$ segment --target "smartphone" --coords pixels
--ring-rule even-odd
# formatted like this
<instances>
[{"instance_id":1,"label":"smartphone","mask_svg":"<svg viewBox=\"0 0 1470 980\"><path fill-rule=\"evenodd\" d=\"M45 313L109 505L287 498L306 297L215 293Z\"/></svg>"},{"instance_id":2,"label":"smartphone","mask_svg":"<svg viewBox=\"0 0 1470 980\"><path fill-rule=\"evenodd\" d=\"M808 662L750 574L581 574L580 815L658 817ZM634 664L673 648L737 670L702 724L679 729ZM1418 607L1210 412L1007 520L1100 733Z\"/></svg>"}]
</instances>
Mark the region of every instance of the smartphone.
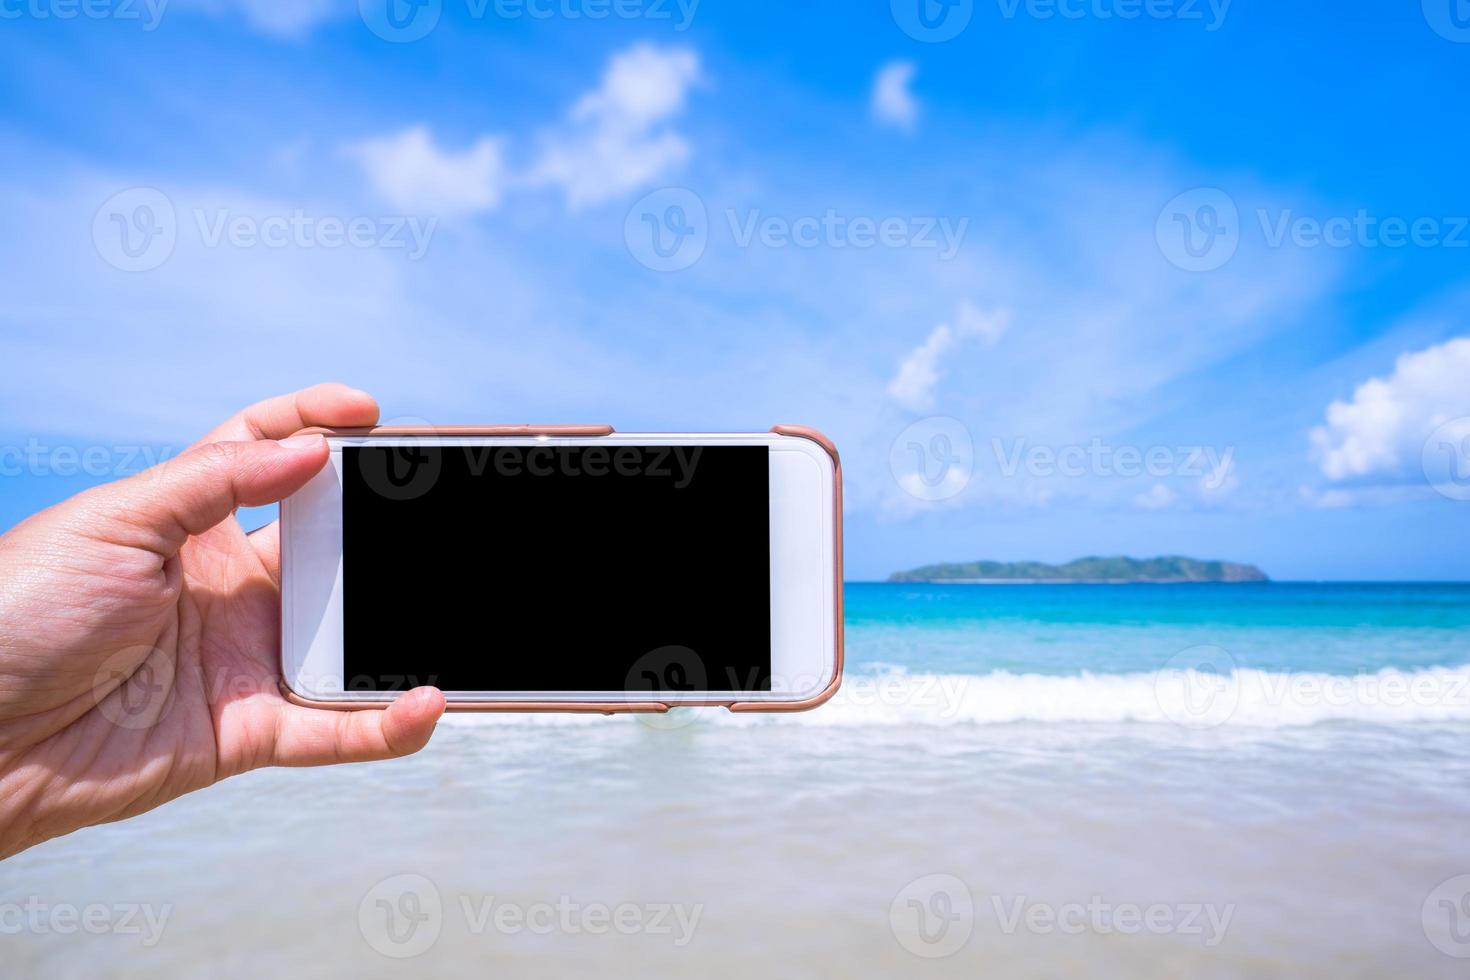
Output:
<instances>
[{"instance_id":1,"label":"smartphone","mask_svg":"<svg viewBox=\"0 0 1470 980\"><path fill-rule=\"evenodd\" d=\"M281 648L283 685L293 702L336 708L382 707L404 690L430 684L444 691L451 710L656 712L683 705L722 705L739 712L815 708L837 691L843 668L841 463L831 442L811 428L784 425L759 433L617 433L607 426L489 426L320 429L330 447L329 465L281 506Z\"/></svg>"}]
</instances>

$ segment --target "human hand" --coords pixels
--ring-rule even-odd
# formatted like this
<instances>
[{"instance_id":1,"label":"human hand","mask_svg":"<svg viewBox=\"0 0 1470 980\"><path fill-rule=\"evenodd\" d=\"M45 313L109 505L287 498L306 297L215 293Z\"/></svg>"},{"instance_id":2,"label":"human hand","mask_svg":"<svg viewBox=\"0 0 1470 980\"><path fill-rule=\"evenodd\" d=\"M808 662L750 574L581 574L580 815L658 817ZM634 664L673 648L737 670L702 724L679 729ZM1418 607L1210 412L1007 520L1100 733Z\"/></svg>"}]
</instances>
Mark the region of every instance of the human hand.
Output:
<instances>
[{"instance_id":1,"label":"human hand","mask_svg":"<svg viewBox=\"0 0 1470 980\"><path fill-rule=\"evenodd\" d=\"M22 522L0 538L0 858L85 826L127 818L235 774L263 766L302 766L385 759L415 752L427 743L446 704L440 691L425 686L405 693L385 710L333 711L290 705L279 692L279 531L276 522L247 536L232 515L236 508L277 502L301 487L327 463L328 447L320 436L286 438L304 426L369 426L379 414L372 397L341 385L326 384L259 403L234 416L182 455L140 474L84 492Z\"/></svg>"}]
</instances>

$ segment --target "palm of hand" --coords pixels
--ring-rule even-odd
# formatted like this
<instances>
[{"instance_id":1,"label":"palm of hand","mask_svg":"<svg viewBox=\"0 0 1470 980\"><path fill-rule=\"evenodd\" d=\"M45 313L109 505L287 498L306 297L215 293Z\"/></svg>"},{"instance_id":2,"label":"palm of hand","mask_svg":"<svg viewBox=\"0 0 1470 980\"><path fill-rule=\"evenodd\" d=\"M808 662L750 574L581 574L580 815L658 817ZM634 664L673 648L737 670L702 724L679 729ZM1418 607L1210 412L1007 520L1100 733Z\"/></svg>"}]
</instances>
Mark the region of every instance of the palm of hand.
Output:
<instances>
[{"instance_id":1,"label":"palm of hand","mask_svg":"<svg viewBox=\"0 0 1470 980\"><path fill-rule=\"evenodd\" d=\"M382 758L414 751L425 743L443 706L442 695L427 689L406 695L385 712L330 712L288 704L278 690L279 542L276 524L247 536L230 514L235 506L276 500L302 485L326 460L325 446L289 450L275 443L244 441L285 435L309 424L362 425L377 418L370 399L336 386L324 386L254 407L210 435L213 441L157 470L83 494L24 523L0 539L0 824L0 857L78 827L132 816L231 775L264 765L307 765Z\"/></svg>"}]
</instances>

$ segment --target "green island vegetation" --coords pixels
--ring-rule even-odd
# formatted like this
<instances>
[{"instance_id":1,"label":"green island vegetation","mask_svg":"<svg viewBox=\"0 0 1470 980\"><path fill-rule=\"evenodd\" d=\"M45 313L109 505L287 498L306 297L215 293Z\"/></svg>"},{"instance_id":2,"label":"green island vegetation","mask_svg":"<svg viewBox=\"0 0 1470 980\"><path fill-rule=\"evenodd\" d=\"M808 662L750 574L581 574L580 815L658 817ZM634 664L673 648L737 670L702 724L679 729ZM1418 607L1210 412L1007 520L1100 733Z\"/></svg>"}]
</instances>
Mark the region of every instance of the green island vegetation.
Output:
<instances>
[{"instance_id":1,"label":"green island vegetation","mask_svg":"<svg viewBox=\"0 0 1470 980\"><path fill-rule=\"evenodd\" d=\"M894 582L1045 583L1233 583L1270 581L1265 573L1254 565L1216 560L1202 560L1179 556L1164 556L1145 559L1091 556L1077 559L1060 565L1029 561L1016 562L978 561L933 564L891 574L888 580Z\"/></svg>"}]
</instances>

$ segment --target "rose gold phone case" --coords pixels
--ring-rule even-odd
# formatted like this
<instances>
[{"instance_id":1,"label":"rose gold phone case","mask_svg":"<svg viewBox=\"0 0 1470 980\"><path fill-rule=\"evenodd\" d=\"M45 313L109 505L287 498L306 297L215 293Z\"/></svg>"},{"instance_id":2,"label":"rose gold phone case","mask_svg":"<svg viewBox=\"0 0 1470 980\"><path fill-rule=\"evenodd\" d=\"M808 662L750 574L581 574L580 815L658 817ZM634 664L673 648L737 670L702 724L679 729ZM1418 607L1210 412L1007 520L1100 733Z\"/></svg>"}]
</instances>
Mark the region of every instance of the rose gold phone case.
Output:
<instances>
[{"instance_id":1,"label":"rose gold phone case","mask_svg":"<svg viewBox=\"0 0 1470 980\"><path fill-rule=\"evenodd\" d=\"M842 567L842 474L839 454L833 442L816 429L799 425L775 425L769 430L779 435L804 438L818 444L832 459L834 467L835 654L834 677L825 689L809 699L792 702L758 702L717 700L671 704L657 701L637 702L569 702L545 701L494 702L450 701L447 711L620 713L663 713L675 706L723 706L733 712L789 712L809 710L829 701L841 684L844 660L843 588ZM297 433L333 436L532 436L539 435L573 437L604 436L614 431L611 425L553 425L424 426L308 427ZM292 703L307 707L341 710L385 709L390 702L324 701L306 699L287 687L282 676L280 687L285 698Z\"/></svg>"}]
</instances>

